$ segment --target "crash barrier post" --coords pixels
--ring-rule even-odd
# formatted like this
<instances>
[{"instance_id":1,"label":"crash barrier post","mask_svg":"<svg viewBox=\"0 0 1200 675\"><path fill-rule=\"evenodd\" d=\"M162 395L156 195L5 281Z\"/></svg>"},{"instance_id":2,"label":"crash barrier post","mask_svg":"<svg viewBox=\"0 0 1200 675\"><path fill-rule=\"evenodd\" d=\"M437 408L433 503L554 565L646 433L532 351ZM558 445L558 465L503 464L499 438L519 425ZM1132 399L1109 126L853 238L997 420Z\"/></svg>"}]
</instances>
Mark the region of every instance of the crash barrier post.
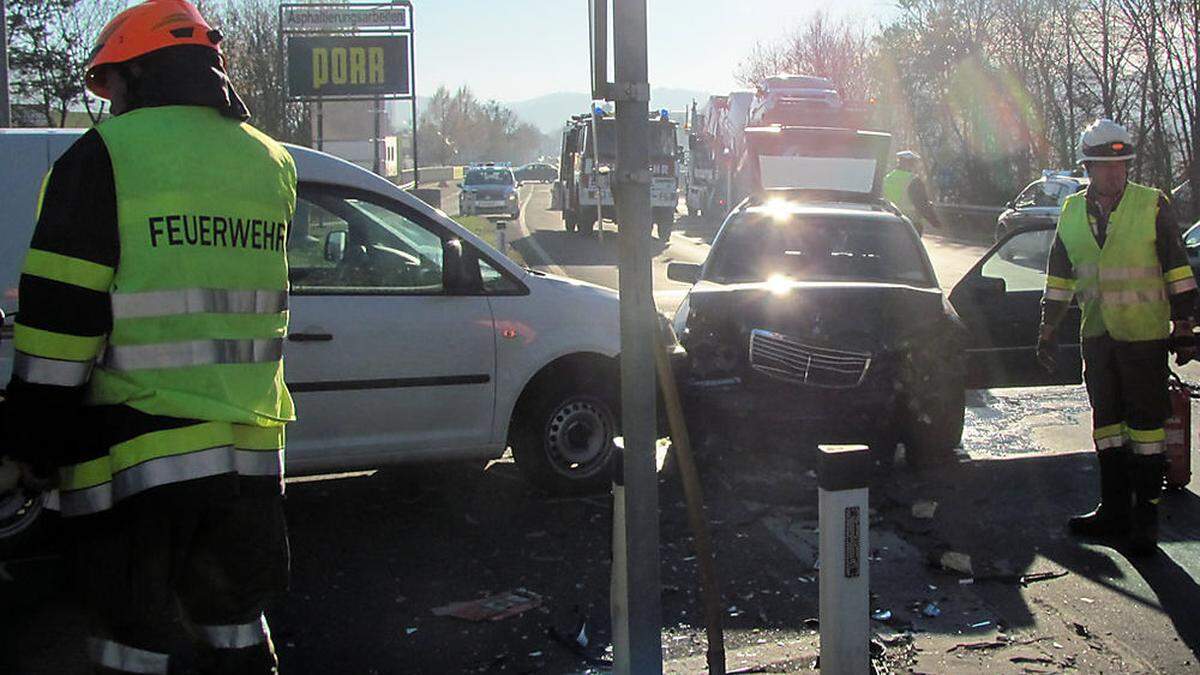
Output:
<instances>
[{"instance_id":1,"label":"crash barrier post","mask_svg":"<svg viewBox=\"0 0 1200 675\"><path fill-rule=\"evenodd\" d=\"M507 220L498 220L496 223L496 248L503 254L507 254Z\"/></svg>"},{"instance_id":2,"label":"crash barrier post","mask_svg":"<svg viewBox=\"0 0 1200 675\"><path fill-rule=\"evenodd\" d=\"M625 510L623 446L623 438L614 439L615 450L611 468L613 507L612 558L610 592L610 610L612 630L613 662L613 673L620 675L630 673L629 635L629 618L627 602L628 568L628 560L625 536Z\"/></svg>"},{"instance_id":3,"label":"crash barrier post","mask_svg":"<svg viewBox=\"0 0 1200 675\"><path fill-rule=\"evenodd\" d=\"M828 674L860 674L869 672L869 578L868 485L871 469L870 450L864 445L821 445L818 457L819 553L820 580L819 597L820 653L821 672Z\"/></svg>"}]
</instances>

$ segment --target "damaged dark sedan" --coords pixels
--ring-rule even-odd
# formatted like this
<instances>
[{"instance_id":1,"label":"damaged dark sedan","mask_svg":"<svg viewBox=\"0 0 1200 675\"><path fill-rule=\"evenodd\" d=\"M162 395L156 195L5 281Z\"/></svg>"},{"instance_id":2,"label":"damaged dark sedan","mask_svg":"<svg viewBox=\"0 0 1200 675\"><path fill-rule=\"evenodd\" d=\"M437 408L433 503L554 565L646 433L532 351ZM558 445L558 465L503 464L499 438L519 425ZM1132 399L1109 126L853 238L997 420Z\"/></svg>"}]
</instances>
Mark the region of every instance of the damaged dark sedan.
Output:
<instances>
[{"instance_id":1,"label":"damaged dark sedan","mask_svg":"<svg viewBox=\"0 0 1200 675\"><path fill-rule=\"evenodd\" d=\"M939 286L922 243L910 224L886 203L866 196L821 198L783 191L744 202L724 223L704 265L672 264L667 273L674 280L694 283L673 321L678 340L674 363L690 425L702 435L711 430L763 440L763 430L783 431L799 445L839 442L867 443L886 461L898 443L904 443L910 462L932 463L952 457L962 434L965 401L967 332Z\"/></svg>"}]
</instances>

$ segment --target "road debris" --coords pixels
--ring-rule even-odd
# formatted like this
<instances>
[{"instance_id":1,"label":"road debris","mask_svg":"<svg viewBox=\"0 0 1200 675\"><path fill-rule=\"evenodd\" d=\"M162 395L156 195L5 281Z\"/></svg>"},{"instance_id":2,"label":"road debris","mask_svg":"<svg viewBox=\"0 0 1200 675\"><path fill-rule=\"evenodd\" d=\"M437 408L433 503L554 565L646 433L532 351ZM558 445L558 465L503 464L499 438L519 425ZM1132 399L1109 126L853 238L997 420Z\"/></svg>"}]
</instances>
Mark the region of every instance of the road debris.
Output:
<instances>
[{"instance_id":1,"label":"road debris","mask_svg":"<svg viewBox=\"0 0 1200 675\"><path fill-rule=\"evenodd\" d=\"M965 643L959 643L947 650L947 654L962 650L967 651L978 651L1003 648L1011 644L1006 640L988 640Z\"/></svg>"},{"instance_id":2,"label":"road debris","mask_svg":"<svg viewBox=\"0 0 1200 675\"><path fill-rule=\"evenodd\" d=\"M936 603L930 602L923 607L922 612L923 615L930 618L935 618L941 615L942 611Z\"/></svg>"},{"instance_id":3,"label":"road debris","mask_svg":"<svg viewBox=\"0 0 1200 675\"><path fill-rule=\"evenodd\" d=\"M432 610L435 616L449 616L475 622L487 620L498 621L541 606L543 597L524 588L519 588L512 591L501 593L477 600L452 603Z\"/></svg>"},{"instance_id":4,"label":"road debris","mask_svg":"<svg viewBox=\"0 0 1200 675\"><path fill-rule=\"evenodd\" d=\"M1074 621L1073 626L1076 634L1083 638L1088 639L1092 638L1093 636L1089 629L1084 625Z\"/></svg>"},{"instance_id":5,"label":"road debris","mask_svg":"<svg viewBox=\"0 0 1200 675\"><path fill-rule=\"evenodd\" d=\"M871 618L874 620L884 622L890 621L893 617L893 613L889 610L881 609L872 613Z\"/></svg>"},{"instance_id":6,"label":"road debris","mask_svg":"<svg viewBox=\"0 0 1200 675\"><path fill-rule=\"evenodd\" d=\"M912 505L912 517L919 519L933 519L939 503L935 501L921 501Z\"/></svg>"},{"instance_id":7,"label":"road debris","mask_svg":"<svg viewBox=\"0 0 1200 675\"><path fill-rule=\"evenodd\" d=\"M969 555L955 551L946 551L939 557L938 561L942 569L957 572L970 577L974 574L971 562L971 558Z\"/></svg>"},{"instance_id":8,"label":"road debris","mask_svg":"<svg viewBox=\"0 0 1200 675\"><path fill-rule=\"evenodd\" d=\"M984 620L986 621L981 621L970 625L971 628L975 629L984 628L989 626L993 623L989 620Z\"/></svg>"},{"instance_id":9,"label":"road debris","mask_svg":"<svg viewBox=\"0 0 1200 675\"><path fill-rule=\"evenodd\" d=\"M1058 571L1052 571L1036 573L1021 576L1019 580L1020 585L1027 586L1032 583L1056 579L1067 576L1068 572L1063 569Z\"/></svg>"}]
</instances>

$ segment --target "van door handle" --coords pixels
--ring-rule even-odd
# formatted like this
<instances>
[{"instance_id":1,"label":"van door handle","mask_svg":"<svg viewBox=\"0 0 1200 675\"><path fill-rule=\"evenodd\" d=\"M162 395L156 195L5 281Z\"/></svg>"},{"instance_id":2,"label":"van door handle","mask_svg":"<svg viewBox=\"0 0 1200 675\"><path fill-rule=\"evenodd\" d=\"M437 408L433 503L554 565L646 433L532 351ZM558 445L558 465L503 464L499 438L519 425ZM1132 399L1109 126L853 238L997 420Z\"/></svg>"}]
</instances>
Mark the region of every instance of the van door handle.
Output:
<instances>
[{"instance_id":1,"label":"van door handle","mask_svg":"<svg viewBox=\"0 0 1200 675\"><path fill-rule=\"evenodd\" d=\"M291 341L302 342L324 342L333 340L333 335L326 333L293 333L288 335L288 339Z\"/></svg>"}]
</instances>

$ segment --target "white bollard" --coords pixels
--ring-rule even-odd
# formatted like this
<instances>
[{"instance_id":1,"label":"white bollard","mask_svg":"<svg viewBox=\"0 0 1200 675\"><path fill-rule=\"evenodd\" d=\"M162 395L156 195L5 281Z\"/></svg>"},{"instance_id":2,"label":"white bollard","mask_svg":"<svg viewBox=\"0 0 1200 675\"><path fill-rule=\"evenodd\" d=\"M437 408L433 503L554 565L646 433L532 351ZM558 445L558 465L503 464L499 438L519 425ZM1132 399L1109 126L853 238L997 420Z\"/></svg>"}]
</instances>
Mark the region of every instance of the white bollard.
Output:
<instances>
[{"instance_id":1,"label":"white bollard","mask_svg":"<svg viewBox=\"0 0 1200 675\"><path fill-rule=\"evenodd\" d=\"M499 220L496 222L497 238L497 246L496 246L500 253L507 255L507 220Z\"/></svg>"},{"instance_id":2,"label":"white bollard","mask_svg":"<svg viewBox=\"0 0 1200 675\"><path fill-rule=\"evenodd\" d=\"M872 466L868 447L860 445L823 445L819 447L818 468L819 546L820 576L819 605L820 639L820 669L822 673L838 675L865 675L870 670L869 617L869 574L868 487Z\"/></svg>"}]
</instances>

